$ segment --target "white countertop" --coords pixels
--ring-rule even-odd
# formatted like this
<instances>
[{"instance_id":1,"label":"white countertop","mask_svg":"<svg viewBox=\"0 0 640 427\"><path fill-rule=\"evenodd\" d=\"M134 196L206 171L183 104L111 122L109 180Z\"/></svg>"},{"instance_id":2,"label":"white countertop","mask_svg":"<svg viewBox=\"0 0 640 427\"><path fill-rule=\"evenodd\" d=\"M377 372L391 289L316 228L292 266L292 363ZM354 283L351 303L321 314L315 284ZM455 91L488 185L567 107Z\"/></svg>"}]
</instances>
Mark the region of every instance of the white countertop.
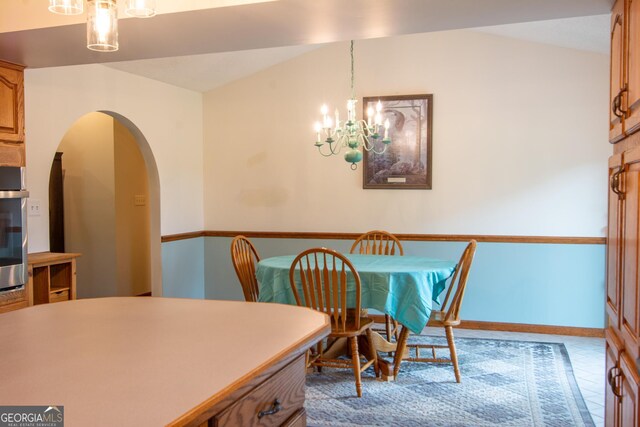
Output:
<instances>
[{"instance_id":1,"label":"white countertop","mask_svg":"<svg viewBox=\"0 0 640 427\"><path fill-rule=\"evenodd\" d=\"M131 425L166 425L205 401L225 396L235 384L263 370L310 338L329 328L327 317L321 313L299 307L276 304L142 297L87 299L35 306L0 315L0 405L64 405L66 426Z\"/></svg>"}]
</instances>

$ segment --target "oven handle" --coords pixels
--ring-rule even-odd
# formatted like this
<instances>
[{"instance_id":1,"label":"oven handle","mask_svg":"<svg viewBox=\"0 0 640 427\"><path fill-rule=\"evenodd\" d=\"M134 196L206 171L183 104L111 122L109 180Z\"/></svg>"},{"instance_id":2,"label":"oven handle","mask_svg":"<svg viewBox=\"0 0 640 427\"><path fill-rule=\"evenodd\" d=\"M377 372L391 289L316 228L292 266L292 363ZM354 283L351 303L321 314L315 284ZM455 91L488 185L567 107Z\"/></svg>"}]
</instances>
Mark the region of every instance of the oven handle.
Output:
<instances>
[{"instance_id":1,"label":"oven handle","mask_svg":"<svg viewBox=\"0 0 640 427\"><path fill-rule=\"evenodd\" d=\"M28 191L20 190L22 191L0 191L0 199L13 199L26 198L30 195Z\"/></svg>"}]
</instances>

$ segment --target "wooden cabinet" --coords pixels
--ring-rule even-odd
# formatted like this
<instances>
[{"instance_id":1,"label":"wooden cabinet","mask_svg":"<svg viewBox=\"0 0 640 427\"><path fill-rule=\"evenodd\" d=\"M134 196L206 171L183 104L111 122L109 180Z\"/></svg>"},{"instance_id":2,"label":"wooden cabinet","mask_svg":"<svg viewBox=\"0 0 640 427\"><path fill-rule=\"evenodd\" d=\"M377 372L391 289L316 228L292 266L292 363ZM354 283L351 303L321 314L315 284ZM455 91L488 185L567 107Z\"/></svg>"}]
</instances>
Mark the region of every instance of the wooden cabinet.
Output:
<instances>
[{"instance_id":1,"label":"wooden cabinet","mask_svg":"<svg viewBox=\"0 0 640 427\"><path fill-rule=\"evenodd\" d=\"M620 404L619 409L619 425L622 427L637 427L640 419L638 415L639 408L638 401L640 386L640 380L637 369L634 363L630 360L627 353L623 352L620 357L619 364L619 372L617 376L617 384L613 381L615 387L617 387L616 393L620 396L619 399Z\"/></svg>"},{"instance_id":2,"label":"wooden cabinet","mask_svg":"<svg viewBox=\"0 0 640 427\"><path fill-rule=\"evenodd\" d=\"M617 376L619 372L619 363L622 352L622 344L611 327L605 331L606 343L606 365L607 381L605 399L605 423L607 427L619 426L620 408L620 396Z\"/></svg>"},{"instance_id":3,"label":"wooden cabinet","mask_svg":"<svg viewBox=\"0 0 640 427\"><path fill-rule=\"evenodd\" d=\"M610 185L609 189L608 206L609 211L608 215L607 250L607 275L606 298L606 310L609 317L609 324L613 327L619 329L621 294L621 289L620 285L621 281L622 239L622 214L624 207L624 198L619 194L621 185L623 169L622 158L622 154L612 156L609 160L609 177Z\"/></svg>"},{"instance_id":4,"label":"wooden cabinet","mask_svg":"<svg viewBox=\"0 0 640 427\"><path fill-rule=\"evenodd\" d=\"M73 253L59 253L43 252L28 254L28 268L29 280L28 287L30 294L30 305L35 305L58 302L76 299L76 258L81 254Z\"/></svg>"},{"instance_id":5,"label":"wooden cabinet","mask_svg":"<svg viewBox=\"0 0 640 427\"><path fill-rule=\"evenodd\" d=\"M623 341L625 349L634 359L640 355L640 323L639 312L640 298L638 284L638 256L638 242L640 238L640 217L638 213L640 209L640 147L635 147L623 153L612 156L609 160L609 199L607 265L606 309L609 320L609 324Z\"/></svg>"},{"instance_id":6,"label":"wooden cabinet","mask_svg":"<svg viewBox=\"0 0 640 427\"><path fill-rule=\"evenodd\" d=\"M625 9L625 0L618 0L613 6L611 20L611 29L610 52L611 56L610 67L610 100L609 119L610 123L609 128L609 141L614 142L619 141L624 135L623 123L624 121L624 116L620 111L622 107L621 98L624 94L624 88L625 84L624 77L624 65L626 57L624 53Z\"/></svg>"},{"instance_id":7,"label":"wooden cabinet","mask_svg":"<svg viewBox=\"0 0 640 427\"><path fill-rule=\"evenodd\" d=\"M297 425L295 420L304 417L305 381L305 357L301 356L245 395L213 418L213 426L266 426Z\"/></svg>"},{"instance_id":8,"label":"wooden cabinet","mask_svg":"<svg viewBox=\"0 0 640 427\"><path fill-rule=\"evenodd\" d=\"M636 368L629 354L624 351L624 345L613 329L609 328L606 332L606 364L607 380L605 406L605 423L607 427L637 427L640 419L638 412L638 400L640 388L640 379Z\"/></svg>"},{"instance_id":9,"label":"wooden cabinet","mask_svg":"<svg viewBox=\"0 0 640 427\"><path fill-rule=\"evenodd\" d=\"M619 333L624 343L625 351L635 359L639 356L639 349L640 335L638 313L639 315L638 305L640 301L638 294L638 242L640 235L639 219L640 179L640 146L622 153L623 165L620 182L617 183L622 209L618 226L622 231L620 243L622 255L621 260L621 282L617 285L621 292L620 304Z\"/></svg>"},{"instance_id":10,"label":"wooden cabinet","mask_svg":"<svg viewBox=\"0 0 640 427\"><path fill-rule=\"evenodd\" d=\"M0 293L0 313L2 313L19 309L29 306L29 299L27 290L24 286L22 289L16 289L9 291Z\"/></svg>"},{"instance_id":11,"label":"wooden cabinet","mask_svg":"<svg viewBox=\"0 0 640 427\"><path fill-rule=\"evenodd\" d=\"M611 85L609 138L614 144L614 154L609 160L609 195L608 212L606 309L609 327L606 332L606 367L607 383L605 403L606 426L625 427L638 426L640 422L640 387L640 284L640 214L640 131L640 78L640 0L617 0L612 10L611 25Z\"/></svg>"},{"instance_id":12,"label":"wooden cabinet","mask_svg":"<svg viewBox=\"0 0 640 427\"><path fill-rule=\"evenodd\" d=\"M24 142L25 138L24 127L24 67L16 64L0 61L0 166L25 166L25 149Z\"/></svg>"},{"instance_id":13,"label":"wooden cabinet","mask_svg":"<svg viewBox=\"0 0 640 427\"><path fill-rule=\"evenodd\" d=\"M628 0L626 6L626 23L625 40L626 46L625 53L626 57L625 68L626 75L625 77L626 90L623 102L626 110L624 127L626 136L640 130L640 40L638 36L640 33L640 0Z\"/></svg>"},{"instance_id":14,"label":"wooden cabinet","mask_svg":"<svg viewBox=\"0 0 640 427\"><path fill-rule=\"evenodd\" d=\"M606 393L605 406L607 426L636 426L637 415L638 381L635 361L640 355L640 298L638 282L639 273L638 264L639 257L638 244L640 237L640 145L613 156L609 159L609 198L607 263L606 309L609 327L607 331L606 358L608 387Z\"/></svg>"},{"instance_id":15,"label":"wooden cabinet","mask_svg":"<svg viewBox=\"0 0 640 427\"><path fill-rule=\"evenodd\" d=\"M640 0L617 0L612 8L611 23L610 101L609 118L609 142L615 142L640 130L640 37Z\"/></svg>"}]
</instances>

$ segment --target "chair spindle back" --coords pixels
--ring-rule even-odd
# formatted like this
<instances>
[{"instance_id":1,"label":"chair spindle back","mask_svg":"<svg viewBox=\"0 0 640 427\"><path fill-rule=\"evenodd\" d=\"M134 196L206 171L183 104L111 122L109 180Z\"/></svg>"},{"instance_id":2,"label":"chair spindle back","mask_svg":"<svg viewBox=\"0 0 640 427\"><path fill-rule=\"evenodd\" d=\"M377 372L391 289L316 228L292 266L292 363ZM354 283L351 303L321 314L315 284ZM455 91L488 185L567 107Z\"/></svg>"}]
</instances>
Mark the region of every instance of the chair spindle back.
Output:
<instances>
[{"instance_id":1,"label":"chair spindle back","mask_svg":"<svg viewBox=\"0 0 640 427\"><path fill-rule=\"evenodd\" d=\"M326 313L330 316L333 331L343 331L360 328L361 288L360 277L350 261L339 252L325 248L312 248L301 253L295 258L289 272L290 283L298 306L304 306ZM355 290L355 306L347 307L347 286L349 274L354 278ZM302 291L298 291L298 282ZM352 319L354 323L347 323Z\"/></svg>"},{"instance_id":2,"label":"chair spindle back","mask_svg":"<svg viewBox=\"0 0 640 427\"><path fill-rule=\"evenodd\" d=\"M260 258L257 251L249 239L242 235L238 235L233 240L231 244L231 256L233 265L242 287L245 300L249 302L254 302L258 301L259 290L256 275L256 265Z\"/></svg>"},{"instance_id":3,"label":"chair spindle back","mask_svg":"<svg viewBox=\"0 0 640 427\"><path fill-rule=\"evenodd\" d=\"M400 241L394 235L386 231L380 230L374 230L365 233L358 237L352 246L350 252L351 253L378 255L397 255L405 255Z\"/></svg>"},{"instance_id":4,"label":"chair spindle back","mask_svg":"<svg viewBox=\"0 0 640 427\"><path fill-rule=\"evenodd\" d=\"M461 304L464 296L467 281L471 265L475 254L477 243L475 240L471 240L464 250L459 261L442 305L442 310L446 312L445 317L445 321L458 321Z\"/></svg>"}]
</instances>

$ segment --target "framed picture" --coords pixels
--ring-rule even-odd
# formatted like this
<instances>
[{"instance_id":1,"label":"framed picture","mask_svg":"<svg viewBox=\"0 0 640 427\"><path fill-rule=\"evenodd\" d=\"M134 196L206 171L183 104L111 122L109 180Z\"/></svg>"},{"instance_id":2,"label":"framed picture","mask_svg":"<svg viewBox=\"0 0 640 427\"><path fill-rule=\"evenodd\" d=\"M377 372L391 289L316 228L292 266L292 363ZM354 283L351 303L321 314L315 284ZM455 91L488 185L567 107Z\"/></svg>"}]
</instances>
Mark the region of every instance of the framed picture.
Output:
<instances>
[{"instance_id":1,"label":"framed picture","mask_svg":"<svg viewBox=\"0 0 640 427\"><path fill-rule=\"evenodd\" d=\"M376 112L376 106L379 100L382 106L382 124L388 119L390 125L388 133L391 141L384 153L380 154L365 150L363 154L363 189L432 189L432 124L433 94L428 94L415 95L370 97L363 97L363 117L367 117L367 110L370 106ZM380 149L384 145L380 142L376 142L376 149Z\"/></svg>"}]
</instances>

